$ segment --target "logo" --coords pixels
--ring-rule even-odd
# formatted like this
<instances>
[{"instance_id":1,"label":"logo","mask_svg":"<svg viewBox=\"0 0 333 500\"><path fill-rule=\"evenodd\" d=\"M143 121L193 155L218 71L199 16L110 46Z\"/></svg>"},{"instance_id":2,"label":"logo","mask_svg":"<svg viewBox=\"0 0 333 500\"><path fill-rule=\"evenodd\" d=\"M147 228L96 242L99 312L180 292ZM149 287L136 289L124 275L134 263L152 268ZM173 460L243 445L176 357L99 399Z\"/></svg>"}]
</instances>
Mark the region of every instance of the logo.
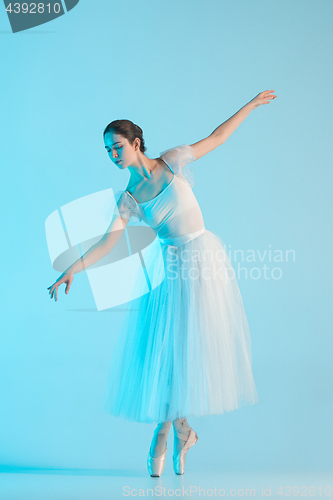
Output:
<instances>
[{"instance_id":1,"label":"logo","mask_svg":"<svg viewBox=\"0 0 333 500\"><path fill-rule=\"evenodd\" d=\"M128 224L113 249L104 257L86 269L88 278L98 311L127 303L149 292L160 284L165 277L163 258L160 241L155 232L147 225L132 225ZM113 189L109 188L105 190L80 198L65 205L48 216L45 222L47 244L52 265L55 270L62 273L103 237L113 217L113 209L116 205Z\"/></svg>"},{"instance_id":2,"label":"logo","mask_svg":"<svg viewBox=\"0 0 333 500\"><path fill-rule=\"evenodd\" d=\"M63 15L74 8L79 2L79 0L60 0L56 1L52 0L48 0L44 2L35 3L31 2L11 2L4 0L6 10L13 33L15 33L35 27L53 20Z\"/></svg>"}]
</instances>

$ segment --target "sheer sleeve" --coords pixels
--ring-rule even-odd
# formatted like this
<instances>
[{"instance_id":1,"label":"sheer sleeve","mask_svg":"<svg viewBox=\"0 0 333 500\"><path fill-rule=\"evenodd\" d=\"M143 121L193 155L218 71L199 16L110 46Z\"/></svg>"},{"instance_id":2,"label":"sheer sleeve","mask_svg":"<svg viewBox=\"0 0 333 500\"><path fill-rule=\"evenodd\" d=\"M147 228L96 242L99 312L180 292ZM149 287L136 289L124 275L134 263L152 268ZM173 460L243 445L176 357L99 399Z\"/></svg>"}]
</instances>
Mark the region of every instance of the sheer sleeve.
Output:
<instances>
[{"instance_id":1,"label":"sheer sleeve","mask_svg":"<svg viewBox=\"0 0 333 500\"><path fill-rule=\"evenodd\" d=\"M190 145L184 144L179 146L163 151L160 155L177 175L184 178L192 188L194 184L194 178L192 168L189 164L196 160L194 150Z\"/></svg>"},{"instance_id":2,"label":"sheer sleeve","mask_svg":"<svg viewBox=\"0 0 333 500\"><path fill-rule=\"evenodd\" d=\"M131 221L131 225L143 221L140 215L139 208L135 202L131 197L126 191L115 191L114 196L116 203L112 203L107 212L106 217L109 218L114 215L118 215L121 217Z\"/></svg>"}]
</instances>

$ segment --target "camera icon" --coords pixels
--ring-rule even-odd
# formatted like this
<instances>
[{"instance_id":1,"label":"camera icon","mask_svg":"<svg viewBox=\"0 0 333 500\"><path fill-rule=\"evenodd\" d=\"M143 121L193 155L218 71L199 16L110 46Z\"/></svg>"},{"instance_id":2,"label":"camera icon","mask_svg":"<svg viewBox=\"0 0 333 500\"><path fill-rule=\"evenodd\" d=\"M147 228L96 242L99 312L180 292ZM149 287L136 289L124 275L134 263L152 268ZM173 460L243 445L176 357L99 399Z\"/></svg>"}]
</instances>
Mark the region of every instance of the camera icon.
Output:
<instances>
[{"instance_id":1,"label":"camera icon","mask_svg":"<svg viewBox=\"0 0 333 500\"><path fill-rule=\"evenodd\" d=\"M130 220L114 248L104 257L90 267L86 271L96 305L98 311L124 304L142 296L158 286L165 277L163 257L160 241L151 227L142 222L132 225ZM63 206L49 215L45 222L46 239L52 265L55 270L62 273L79 258L104 235L113 217L113 210L116 206L116 201L113 190L111 188L82 197Z\"/></svg>"}]
</instances>

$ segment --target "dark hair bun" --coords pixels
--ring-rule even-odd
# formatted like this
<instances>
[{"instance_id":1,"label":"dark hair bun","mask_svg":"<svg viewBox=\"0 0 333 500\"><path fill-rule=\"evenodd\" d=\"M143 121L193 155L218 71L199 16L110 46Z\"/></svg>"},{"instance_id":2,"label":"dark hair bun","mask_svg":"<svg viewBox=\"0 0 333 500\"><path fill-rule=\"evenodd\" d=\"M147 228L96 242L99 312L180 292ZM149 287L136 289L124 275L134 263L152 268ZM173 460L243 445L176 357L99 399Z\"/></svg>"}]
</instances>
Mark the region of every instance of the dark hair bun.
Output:
<instances>
[{"instance_id":1,"label":"dark hair bun","mask_svg":"<svg viewBox=\"0 0 333 500\"><path fill-rule=\"evenodd\" d=\"M118 120L113 121L109 124L108 124L103 133L104 138L105 134L112 131L126 138L132 145L137 136L140 140L140 151L144 153L146 150L142 129L131 121L126 119Z\"/></svg>"}]
</instances>

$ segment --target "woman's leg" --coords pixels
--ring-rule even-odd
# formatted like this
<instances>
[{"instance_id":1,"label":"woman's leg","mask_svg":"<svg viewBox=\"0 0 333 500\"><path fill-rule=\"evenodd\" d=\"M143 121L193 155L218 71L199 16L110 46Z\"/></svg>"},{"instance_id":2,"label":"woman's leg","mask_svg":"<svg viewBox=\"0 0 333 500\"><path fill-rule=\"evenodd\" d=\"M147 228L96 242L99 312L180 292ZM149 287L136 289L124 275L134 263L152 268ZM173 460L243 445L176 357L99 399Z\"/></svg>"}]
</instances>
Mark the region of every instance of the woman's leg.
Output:
<instances>
[{"instance_id":1,"label":"woman's leg","mask_svg":"<svg viewBox=\"0 0 333 500\"><path fill-rule=\"evenodd\" d=\"M173 422L174 430L174 455L178 454L180 452L184 445L186 441L186 437L188 437L190 433L191 428L188 423L185 417L183 418L174 420Z\"/></svg>"},{"instance_id":2,"label":"woman's leg","mask_svg":"<svg viewBox=\"0 0 333 500\"><path fill-rule=\"evenodd\" d=\"M150 453L153 458L157 458L163 454L166 448L167 440L169 432L171 425L171 421L166 421L168 422L163 422L158 424L154 432L150 450Z\"/></svg>"}]
</instances>

